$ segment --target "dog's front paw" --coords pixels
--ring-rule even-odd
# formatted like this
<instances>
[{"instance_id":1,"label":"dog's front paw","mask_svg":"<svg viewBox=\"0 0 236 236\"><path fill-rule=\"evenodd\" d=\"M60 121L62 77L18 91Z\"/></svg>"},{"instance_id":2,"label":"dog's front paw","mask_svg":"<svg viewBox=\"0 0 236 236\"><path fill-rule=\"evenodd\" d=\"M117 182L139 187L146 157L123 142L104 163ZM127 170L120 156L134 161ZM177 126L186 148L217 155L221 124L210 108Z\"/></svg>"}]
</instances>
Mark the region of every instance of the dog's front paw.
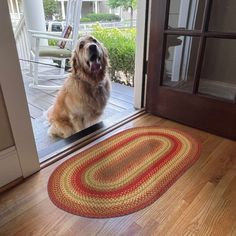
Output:
<instances>
[{"instance_id":1,"label":"dog's front paw","mask_svg":"<svg viewBox=\"0 0 236 236\"><path fill-rule=\"evenodd\" d=\"M50 126L48 130L48 132L49 136L53 137L58 136L56 137L66 138L72 135L73 133L74 135L74 131L71 127L67 126L62 127L64 128L56 126L54 124Z\"/></svg>"}]
</instances>

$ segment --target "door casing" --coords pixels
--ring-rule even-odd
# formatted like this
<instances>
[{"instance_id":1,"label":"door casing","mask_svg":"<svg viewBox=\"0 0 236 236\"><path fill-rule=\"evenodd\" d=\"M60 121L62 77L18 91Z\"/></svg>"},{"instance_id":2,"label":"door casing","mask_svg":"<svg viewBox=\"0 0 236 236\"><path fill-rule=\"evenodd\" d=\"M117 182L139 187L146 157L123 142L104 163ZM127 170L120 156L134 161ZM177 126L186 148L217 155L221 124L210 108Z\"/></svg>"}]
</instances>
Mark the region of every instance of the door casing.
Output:
<instances>
[{"instance_id":1,"label":"door casing","mask_svg":"<svg viewBox=\"0 0 236 236\"><path fill-rule=\"evenodd\" d=\"M23 177L27 177L34 173L40 169L39 161L35 144L26 97L24 87L20 66L17 51L13 32L10 17L7 1L2 1L0 9L1 32L0 37L0 82L4 99L13 136L20 164L22 171Z\"/></svg>"}]
</instances>

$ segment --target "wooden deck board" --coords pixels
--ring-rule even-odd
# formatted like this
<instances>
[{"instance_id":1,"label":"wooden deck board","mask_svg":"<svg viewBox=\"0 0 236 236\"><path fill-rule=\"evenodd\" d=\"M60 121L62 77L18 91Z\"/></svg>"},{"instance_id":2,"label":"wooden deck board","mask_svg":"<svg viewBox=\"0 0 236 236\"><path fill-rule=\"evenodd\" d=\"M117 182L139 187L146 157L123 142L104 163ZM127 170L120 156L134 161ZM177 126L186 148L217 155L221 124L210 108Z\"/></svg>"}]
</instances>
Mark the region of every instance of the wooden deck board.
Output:
<instances>
[{"instance_id":1,"label":"wooden deck board","mask_svg":"<svg viewBox=\"0 0 236 236\"><path fill-rule=\"evenodd\" d=\"M33 106L38 108L43 111L47 110L53 103L55 99L57 92L48 91L29 88L30 78L29 80L29 76L24 82L28 103ZM123 109L125 110L129 109L133 109L133 88L118 84L114 83L112 83L112 87L111 96L109 101L108 104L111 104L112 108L117 107L117 110ZM51 80L46 83L47 85L58 84L58 83L53 82L53 80ZM43 113L42 111L42 114L37 117L32 116L36 118L40 117Z\"/></svg>"},{"instance_id":2,"label":"wooden deck board","mask_svg":"<svg viewBox=\"0 0 236 236\"><path fill-rule=\"evenodd\" d=\"M236 162L235 158L236 154L236 142L226 139L195 129L157 117L149 115L145 115L137 119L104 136L78 151L79 152L105 139L118 131L133 127L157 125L161 127L171 127L180 129L194 136L198 139L202 146L200 158L184 175L179 178L175 184L156 201L151 205L140 211L126 216L108 219L91 219L70 214L56 207L50 200L47 193L47 183L50 175L55 168L69 157L59 161L35 174L16 187L0 195L0 235L15 235L19 236L28 235L38 235L42 236L47 235L83 235L95 235L99 236L108 235L138 235L142 236L151 235L197 235L201 236L212 235L226 236L235 235L236 231Z\"/></svg>"},{"instance_id":3,"label":"wooden deck board","mask_svg":"<svg viewBox=\"0 0 236 236\"><path fill-rule=\"evenodd\" d=\"M28 102L28 106L30 114L30 117L34 119L41 116L43 111L43 110L35 106Z\"/></svg>"}]
</instances>

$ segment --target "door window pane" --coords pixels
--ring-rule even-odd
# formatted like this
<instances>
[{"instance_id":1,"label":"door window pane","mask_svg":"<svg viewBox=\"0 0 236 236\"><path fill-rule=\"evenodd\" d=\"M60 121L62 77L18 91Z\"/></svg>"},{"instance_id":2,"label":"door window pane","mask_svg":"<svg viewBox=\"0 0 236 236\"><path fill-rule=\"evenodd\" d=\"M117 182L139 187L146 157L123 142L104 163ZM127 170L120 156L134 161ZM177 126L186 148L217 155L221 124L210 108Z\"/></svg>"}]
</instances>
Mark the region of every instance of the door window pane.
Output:
<instances>
[{"instance_id":1,"label":"door window pane","mask_svg":"<svg viewBox=\"0 0 236 236\"><path fill-rule=\"evenodd\" d=\"M211 17L210 15L209 30L212 31L233 32L236 32L236 1L234 0L215 0L212 2Z\"/></svg>"},{"instance_id":2,"label":"door window pane","mask_svg":"<svg viewBox=\"0 0 236 236\"><path fill-rule=\"evenodd\" d=\"M199 93L210 95L216 97L226 99L235 102L236 100L236 40L226 39L217 39L213 38L211 39L207 39L206 47L201 76L199 87Z\"/></svg>"},{"instance_id":3,"label":"door window pane","mask_svg":"<svg viewBox=\"0 0 236 236\"><path fill-rule=\"evenodd\" d=\"M203 12L204 12L205 0L171 0L170 3L169 16L169 20L168 22L169 28L178 28L192 30L197 29L201 29L202 24Z\"/></svg>"},{"instance_id":4,"label":"door window pane","mask_svg":"<svg viewBox=\"0 0 236 236\"><path fill-rule=\"evenodd\" d=\"M195 37L185 36L180 36L168 35L167 38L165 57L165 67L164 69L162 85L189 92L192 92L193 86L193 80L196 62L197 52L198 50L199 38Z\"/></svg>"}]
</instances>

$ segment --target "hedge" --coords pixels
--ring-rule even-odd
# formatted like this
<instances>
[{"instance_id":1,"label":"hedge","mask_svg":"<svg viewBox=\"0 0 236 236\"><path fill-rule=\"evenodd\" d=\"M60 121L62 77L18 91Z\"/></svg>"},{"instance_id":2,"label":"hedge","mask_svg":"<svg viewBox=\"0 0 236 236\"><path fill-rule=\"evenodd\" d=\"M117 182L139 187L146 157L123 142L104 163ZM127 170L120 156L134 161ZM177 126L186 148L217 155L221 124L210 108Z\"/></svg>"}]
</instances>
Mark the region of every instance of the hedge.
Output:
<instances>
[{"instance_id":1,"label":"hedge","mask_svg":"<svg viewBox=\"0 0 236 236\"><path fill-rule=\"evenodd\" d=\"M135 28L123 29L119 29L115 28L111 29L103 28L98 24L94 26L92 34L94 36L103 43L103 44L108 50L111 68L110 69L110 75L112 80L121 82L127 85L133 86L135 65L135 46L136 30Z\"/></svg>"},{"instance_id":2,"label":"hedge","mask_svg":"<svg viewBox=\"0 0 236 236\"><path fill-rule=\"evenodd\" d=\"M121 19L120 17L114 14L99 13L95 14L97 13L89 13L91 14L87 14L84 18L81 18L80 22L84 23L85 22L105 22L120 21Z\"/></svg>"}]
</instances>

